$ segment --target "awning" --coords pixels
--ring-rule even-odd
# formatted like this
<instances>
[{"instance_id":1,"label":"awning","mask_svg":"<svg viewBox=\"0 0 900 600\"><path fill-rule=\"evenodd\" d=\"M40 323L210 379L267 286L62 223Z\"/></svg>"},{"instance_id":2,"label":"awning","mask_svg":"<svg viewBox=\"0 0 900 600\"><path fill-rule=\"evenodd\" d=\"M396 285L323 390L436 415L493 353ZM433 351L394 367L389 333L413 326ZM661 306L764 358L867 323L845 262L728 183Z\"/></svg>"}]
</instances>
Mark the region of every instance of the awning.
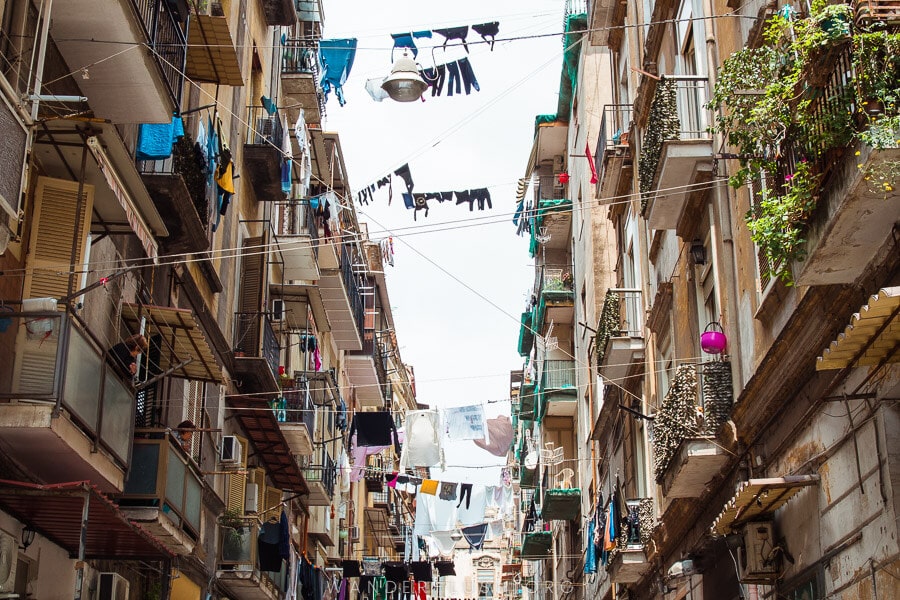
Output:
<instances>
[{"instance_id":1,"label":"awning","mask_svg":"<svg viewBox=\"0 0 900 600\"><path fill-rule=\"evenodd\" d=\"M0 480L0 507L18 520L31 526L40 534L65 550L74 558L78 556L84 506L88 502L88 515L84 543L84 553L86 559L156 560L172 558L174 555L149 533L127 519L113 502L100 493L98 489L86 481L45 485L40 485L16 481Z\"/></svg>"},{"instance_id":2,"label":"awning","mask_svg":"<svg viewBox=\"0 0 900 600\"><path fill-rule=\"evenodd\" d=\"M850 366L873 366L885 361L889 363L900 362L900 352L896 352L900 344L900 320L897 315L900 311L900 286L880 289L879 293L871 296L869 302L853 315L849 324L844 330L817 359L816 370L840 369Z\"/></svg>"},{"instance_id":3,"label":"awning","mask_svg":"<svg viewBox=\"0 0 900 600\"><path fill-rule=\"evenodd\" d=\"M159 367L165 372L172 369L171 375L188 379L218 383L222 381L222 372L214 357L213 352L191 310L125 303L122 309L122 319L129 324L132 331L138 331L142 317L147 319L146 336L161 335L161 354Z\"/></svg>"},{"instance_id":4,"label":"awning","mask_svg":"<svg viewBox=\"0 0 900 600\"><path fill-rule=\"evenodd\" d=\"M809 486L817 484L819 480L819 475L801 475L778 478L752 479L742 483L733 498L726 503L725 507L713 523L712 532L719 535L724 535L739 527L745 523L759 519L776 511L803 488Z\"/></svg>"},{"instance_id":5,"label":"awning","mask_svg":"<svg viewBox=\"0 0 900 600\"><path fill-rule=\"evenodd\" d=\"M243 82L234 44L231 37L226 16L192 15L189 26L186 71L187 76L195 81L213 83L231 86L242 86Z\"/></svg>"},{"instance_id":6,"label":"awning","mask_svg":"<svg viewBox=\"0 0 900 600\"><path fill-rule=\"evenodd\" d=\"M302 494L308 493L309 489L297 463L292 454L274 413L267 399L262 397L237 395L229 398L229 405L234 409L233 413L256 450L256 455L262 462L268 475L279 489Z\"/></svg>"}]
</instances>

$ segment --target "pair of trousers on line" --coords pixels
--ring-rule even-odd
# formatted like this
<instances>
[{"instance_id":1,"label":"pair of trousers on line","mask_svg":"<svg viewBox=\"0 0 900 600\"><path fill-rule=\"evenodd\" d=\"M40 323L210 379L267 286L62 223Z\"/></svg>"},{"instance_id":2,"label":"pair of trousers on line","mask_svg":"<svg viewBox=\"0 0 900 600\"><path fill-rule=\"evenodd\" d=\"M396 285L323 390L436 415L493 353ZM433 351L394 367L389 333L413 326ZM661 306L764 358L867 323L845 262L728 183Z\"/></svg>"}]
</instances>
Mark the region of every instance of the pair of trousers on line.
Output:
<instances>
[{"instance_id":1,"label":"pair of trousers on line","mask_svg":"<svg viewBox=\"0 0 900 600\"><path fill-rule=\"evenodd\" d=\"M451 97L455 93L459 94L464 86L466 96L470 94L472 88L480 92L480 86L475 76L470 63L468 59L464 57L455 62L439 65L434 68L426 69L423 73L423 77L432 87L432 96L440 96L446 79L447 85L447 95Z\"/></svg>"},{"instance_id":2,"label":"pair of trousers on line","mask_svg":"<svg viewBox=\"0 0 900 600\"><path fill-rule=\"evenodd\" d=\"M461 505L465 499L466 505L466 509L469 509L471 500L471 496L473 487L473 484L469 483L461 483L460 486L460 491L459 502L457 505L458 509Z\"/></svg>"}]
</instances>

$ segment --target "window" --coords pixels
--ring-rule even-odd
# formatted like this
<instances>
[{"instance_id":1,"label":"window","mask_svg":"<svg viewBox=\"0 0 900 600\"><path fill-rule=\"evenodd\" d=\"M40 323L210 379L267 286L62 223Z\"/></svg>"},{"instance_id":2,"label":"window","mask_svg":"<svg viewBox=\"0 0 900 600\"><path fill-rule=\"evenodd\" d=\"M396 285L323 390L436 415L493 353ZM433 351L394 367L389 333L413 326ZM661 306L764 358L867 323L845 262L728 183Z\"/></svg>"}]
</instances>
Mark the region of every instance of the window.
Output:
<instances>
[{"instance_id":1,"label":"window","mask_svg":"<svg viewBox=\"0 0 900 600\"><path fill-rule=\"evenodd\" d=\"M761 204L769 194L773 193L773 183L771 175L762 171L752 178L749 183L751 198L751 208L757 215L760 210ZM760 299L765 295L772 282L772 272L778 270L780 263L776 262L770 262L764 252L759 246L755 246L757 261L759 287L758 292Z\"/></svg>"},{"instance_id":2,"label":"window","mask_svg":"<svg viewBox=\"0 0 900 600\"><path fill-rule=\"evenodd\" d=\"M478 569L477 574L477 586L478 584L477 594L478 600L491 600L494 596L494 571L491 569Z\"/></svg>"},{"instance_id":3,"label":"window","mask_svg":"<svg viewBox=\"0 0 900 600\"><path fill-rule=\"evenodd\" d=\"M657 339L657 359L654 366L656 373L658 390L657 405L661 405L663 399L668 392L670 385L670 381L674 367L672 355L671 337L668 331L663 332Z\"/></svg>"}]
</instances>

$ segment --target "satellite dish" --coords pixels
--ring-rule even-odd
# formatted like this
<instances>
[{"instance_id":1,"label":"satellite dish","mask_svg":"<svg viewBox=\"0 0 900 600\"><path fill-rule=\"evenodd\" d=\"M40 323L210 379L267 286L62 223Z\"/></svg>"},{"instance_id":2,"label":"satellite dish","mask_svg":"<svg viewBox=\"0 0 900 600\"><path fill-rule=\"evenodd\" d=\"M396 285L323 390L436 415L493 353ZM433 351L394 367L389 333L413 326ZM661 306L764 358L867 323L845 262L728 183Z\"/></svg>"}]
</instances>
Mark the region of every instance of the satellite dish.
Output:
<instances>
[{"instance_id":1,"label":"satellite dish","mask_svg":"<svg viewBox=\"0 0 900 600\"><path fill-rule=\"evenodd\" d=\"M526 456L524 460L524 465L526 469L531 470L535 470L537 466L538 459L538 455L536 451L530 451Z\"/></svg>"}]
</instances>

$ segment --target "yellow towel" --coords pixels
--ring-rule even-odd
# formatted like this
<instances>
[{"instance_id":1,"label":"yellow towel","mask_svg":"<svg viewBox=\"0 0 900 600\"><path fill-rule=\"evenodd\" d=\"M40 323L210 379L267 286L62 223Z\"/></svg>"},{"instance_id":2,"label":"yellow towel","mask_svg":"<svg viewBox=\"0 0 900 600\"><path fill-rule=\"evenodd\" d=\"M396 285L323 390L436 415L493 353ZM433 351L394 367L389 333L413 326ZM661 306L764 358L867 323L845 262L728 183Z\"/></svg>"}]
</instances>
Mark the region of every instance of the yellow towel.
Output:
<instances>
[{"instance_id":1,"label":"yellow towel","mask_svg":"<svg viewBox=\"0 0 900 600\"><path fill-rule=\"evenodd\" d=\"M438 488L438 480L423 479L420 489L420 493L434 495L436 495Z\"/></svg>"}]
</instances>

